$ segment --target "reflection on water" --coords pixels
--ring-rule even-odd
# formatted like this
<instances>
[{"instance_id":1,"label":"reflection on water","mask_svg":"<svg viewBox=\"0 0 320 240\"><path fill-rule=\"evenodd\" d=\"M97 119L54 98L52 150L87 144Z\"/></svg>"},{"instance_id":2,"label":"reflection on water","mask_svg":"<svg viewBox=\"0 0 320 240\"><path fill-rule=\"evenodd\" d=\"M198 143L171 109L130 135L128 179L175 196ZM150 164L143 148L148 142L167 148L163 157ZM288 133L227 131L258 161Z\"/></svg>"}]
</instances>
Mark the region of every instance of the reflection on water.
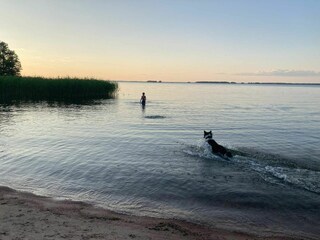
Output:
<instances>
[{"instance_id":1,"label":"reflection on water","mask_svg":"<svg viewBox=\"0 0 320 240\"><path fill-rule=\"evenodd\" d=\"M157 115L149 115L145 116L145 118L150 119L160 119L167 118L165 116Z\"/></svg>"},{"instance_id":2,"label":"reflection on water","mask_svg":"<svg viewBox=\"0 0 320 240\"><path fill-rule=\"evenodd\" d=\"M278 86L207 85L195 84L171 84L121 83L118 98L79 102L39 102L0 104L0 179L1 183L15 188L55 197L87 201L122 212L153 216L181 218L212 224L254 231L275 227L283 231L302 231L310 235L320 233L314 226L319 220L320 184L320 110L317 105L320 101L319 88ZM214 139L237 154L230 162L212 154L202 138L203 130L212 130ZM148 105L143 109L139 102L141 92L148 94Z\"/></svg>"},{"instance_id":3,"label":"reflection on water","mask_svg":"<svg viewBox=\"0 0 320 240\"><path fill-rule=\"evenodd\" d=\"M28 106L41 105L45 105L49 107L66 107L70 106L93 105L100 104L104 100L102 99L98 99L78 98L70 98L70 99L50 100L45 100L47 101L41 100L23 100L1 99L0 103L1 107L9 107L16 106L14 107Z\"/></svg>"}]
</instances>

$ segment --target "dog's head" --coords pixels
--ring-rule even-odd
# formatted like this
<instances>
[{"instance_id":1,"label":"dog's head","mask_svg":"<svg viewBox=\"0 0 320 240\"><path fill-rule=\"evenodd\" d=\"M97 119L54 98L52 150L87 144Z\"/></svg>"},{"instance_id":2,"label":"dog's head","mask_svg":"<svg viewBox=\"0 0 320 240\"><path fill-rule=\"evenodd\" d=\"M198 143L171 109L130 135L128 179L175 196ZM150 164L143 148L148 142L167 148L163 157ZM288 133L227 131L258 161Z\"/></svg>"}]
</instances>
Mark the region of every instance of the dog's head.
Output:
<instances>
[{"instance_id":1,"label":"dog's head","mask_svg":"<svg viewBox=\"0 0 320 240\"><path fill-rule=\"evenodd\" d=\"M205 130L204 133L204 138L207 139L212 139L212 131L206 132Z\"/></svg>"}]
</instances>

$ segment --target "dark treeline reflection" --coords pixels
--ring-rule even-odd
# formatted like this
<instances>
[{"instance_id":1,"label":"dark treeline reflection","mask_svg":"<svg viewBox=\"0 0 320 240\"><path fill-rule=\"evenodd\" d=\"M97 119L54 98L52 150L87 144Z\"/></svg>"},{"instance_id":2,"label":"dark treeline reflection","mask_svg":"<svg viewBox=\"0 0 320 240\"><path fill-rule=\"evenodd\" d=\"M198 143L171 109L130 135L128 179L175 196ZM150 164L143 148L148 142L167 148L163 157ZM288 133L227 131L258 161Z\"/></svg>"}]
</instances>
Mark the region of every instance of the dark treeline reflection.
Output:
<instances>
[{"instance_id":1,"label":"dark treeline reflection","mask_svg":"<svg viewBox=\"0 0 320 240\"><path fill-rule=\"evenodd\" d=\"M38 106L53 108L57 108L55 107L62 108L82 108L86 106L96 106L104 104L109 104L114 103L114 101L115 97L113 98L90 99L84 98L75 98L63 99L41 100L23 100L9 99L5 99L1 98L0 101L0 112L11 112L12 107L13 108L21 108Z\"/></svg>"}]
</instances>

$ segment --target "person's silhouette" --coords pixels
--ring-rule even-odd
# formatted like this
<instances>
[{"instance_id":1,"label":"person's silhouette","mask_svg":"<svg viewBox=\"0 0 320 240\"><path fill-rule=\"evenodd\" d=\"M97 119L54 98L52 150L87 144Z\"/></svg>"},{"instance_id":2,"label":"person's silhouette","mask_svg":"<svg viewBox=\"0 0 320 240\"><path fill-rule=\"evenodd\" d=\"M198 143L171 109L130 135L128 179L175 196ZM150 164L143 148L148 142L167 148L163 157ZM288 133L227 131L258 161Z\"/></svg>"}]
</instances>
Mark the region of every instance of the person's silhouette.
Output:
<instances>
[{"instance_id":1,"label":"person's silhouette","mask_svg":"<svg viewBox=\"0 0 320 240\"><path fill-rule=\"evenodd\" d=\"M145 107L146 103L146 97L144 92L143 92L141 97L140 102L142 105L142 107Z\"/></svg>"}]
</instances>

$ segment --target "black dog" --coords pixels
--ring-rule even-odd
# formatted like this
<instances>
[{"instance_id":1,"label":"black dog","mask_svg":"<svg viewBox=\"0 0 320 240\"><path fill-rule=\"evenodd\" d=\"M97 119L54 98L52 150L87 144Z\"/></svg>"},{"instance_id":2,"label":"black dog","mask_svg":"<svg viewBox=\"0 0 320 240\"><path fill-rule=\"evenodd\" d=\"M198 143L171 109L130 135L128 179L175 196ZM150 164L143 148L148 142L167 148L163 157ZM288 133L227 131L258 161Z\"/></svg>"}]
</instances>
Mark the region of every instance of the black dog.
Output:
<instances>
[{"instance_id":1,"label":"black dog","mask_svg":"<svg viewBox=\"0 0 320 240\"><path fill-rule=\"evenodd\" d=\"M224 155L226 155L228 157L232 157L232 156L231 152L227 151L226 148L220 145L214 140L212 138L212 131L206 132L205 130L204 133L204 137L207 142L212 148L212 152L214 153L218 153Z\"/></svg>"}]
</instances>

